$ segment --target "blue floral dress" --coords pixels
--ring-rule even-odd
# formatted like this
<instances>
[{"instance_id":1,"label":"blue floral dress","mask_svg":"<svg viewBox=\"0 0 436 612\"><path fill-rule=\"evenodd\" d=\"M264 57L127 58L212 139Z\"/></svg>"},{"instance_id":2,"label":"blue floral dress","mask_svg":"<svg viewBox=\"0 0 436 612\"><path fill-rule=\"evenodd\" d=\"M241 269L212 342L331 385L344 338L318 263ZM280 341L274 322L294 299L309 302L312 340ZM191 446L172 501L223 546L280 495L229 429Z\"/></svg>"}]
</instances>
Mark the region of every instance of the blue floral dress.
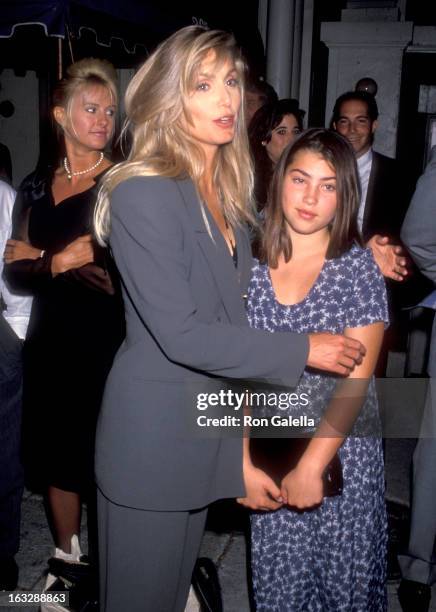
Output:
<instances>
[{"instance_id":1,"label":"blue floral dress","mask_svg":"<svg viewBox=\"0 0 436 612\"><path fill-rule=\"evenodd\" d=\"M326 498L317 509L299 512L285 507L271 513L253 513L251 517L253 585L257 610L267 612L381 612L387 609L385 584L386 572L385 564L387 539L384 493L384 471L381 438L365 435L346 438L339 452L343 469L344 485L342 496ZM388 319L384 282L370 250L355 246L339 258L326 260L316 281L305 298L295 305L282 305L276 300L267 266L256 262L253 269L248 298L248 317L252 327L271 331L316 332L342 333L346 327L360 327ZM317 413L316 406L323 402L325 406L336 381L332 376L305 371L296 392L309 394L311 408ZM356 422L356 430L365 426L365 421L378 420L374 381L371 381L365 404Z\"/></svg>"}]
</instances>

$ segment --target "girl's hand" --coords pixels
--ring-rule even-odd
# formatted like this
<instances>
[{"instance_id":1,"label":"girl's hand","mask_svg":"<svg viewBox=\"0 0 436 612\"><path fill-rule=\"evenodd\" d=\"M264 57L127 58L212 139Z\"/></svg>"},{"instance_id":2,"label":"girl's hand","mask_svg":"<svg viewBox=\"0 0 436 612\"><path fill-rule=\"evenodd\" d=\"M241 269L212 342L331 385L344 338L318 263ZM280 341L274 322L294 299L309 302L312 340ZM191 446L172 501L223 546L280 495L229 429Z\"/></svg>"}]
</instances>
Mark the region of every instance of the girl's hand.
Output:
<instances>
[{"instance_id":1,"label":"girl's hand","mask_svg":"<svg viewBox=\"0 0 436 612\"><path fill-rule=\"evenodd\" d=\"M323 499L323 491L322 470L310 468L298 464L297 467L286 475L281 484L281 494L286 505L292 506L301 509L311 508L322 503Z\"/></svg>"},{"instance_id":2,"label":"girl's hand","mask_svg":"<svg viewBox=\"0 0 436 612\"><path fill-rule=\"evenodd\" d=\"M94 261L94 253L92 243L92 238L90 234L82 236L72 242L64 249L52 257L51 271L53 275L66 272L71 269L79 268Z\"/></svg>"},{"instance_id":3,"label":"girl's hand","mask_svg":"<svg viewBox=\"0 0 436 612\"><path fill-rule=\"evenodd\" d=\"M9 239L6 243L6 247L4 253L4 261L8 264L18 260L29 259L38 259L41 254L41 249L37 249L26 242L18 240Z\"/></svg>"},{"instance_id":4,"label":"girl's hand","mask_svg":"<svg viewBox=\"0 0 436 612\"><path fill-rule=\"evenodd\" d=\"M258 510L267 511L276 510L284 504L279 489L271 478L263 471L253 466L252 462L244 461L244 479L246 491L246 497L237 499L238 503L252 510Z\"/></svg>"}]
</instances>

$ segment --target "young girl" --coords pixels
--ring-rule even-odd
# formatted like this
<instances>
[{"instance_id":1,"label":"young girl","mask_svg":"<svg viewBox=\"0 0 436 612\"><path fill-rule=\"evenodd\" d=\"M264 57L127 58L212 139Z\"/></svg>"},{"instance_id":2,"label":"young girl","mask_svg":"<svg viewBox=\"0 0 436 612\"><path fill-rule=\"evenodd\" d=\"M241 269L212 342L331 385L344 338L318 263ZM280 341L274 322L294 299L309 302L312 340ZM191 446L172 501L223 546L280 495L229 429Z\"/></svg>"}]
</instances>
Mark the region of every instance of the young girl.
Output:
<instances>
[{"instance_id":1,"label":"young girl","mask_svg":"<svg viewBox=\"0 0 436 612\"><path fill-rule=\"evenodd\" d=\"M363 363L350 374L356 389L353 410L359 413L355 427L360 432L371 419L377 420L377 403L372 375L388 316L384 283L370 250L362 248L357 230L356 219L359 189L354 156L349 146L339 135L323 129L311 129L299 138L283 155L275 171L267 214L261 262L255 264L249 289L248 314L252 327L271 331L318 332L344 333L361 341L368 348ZM282 507L277 512L252 514L252 558L255 599L259 611L317 611L378 612L386 609L385 572L386 525L384 501L384 479L381 440L376 437L348 437L333 427L331 419L324 418L296 467L285 476L281 484ZM309 393L311 413L328 409L336 421L333 393L337 378L306 369L296 391ZM342 495L323 499L323 472L339 448L344 480ZM261 487L252 486L242 502L253 509L262 509ZM257 472L250 459L247 444L245 450L245 469ZM342 421L351 421L351 414L343 413Z\"/></svg>"}]
</instances>

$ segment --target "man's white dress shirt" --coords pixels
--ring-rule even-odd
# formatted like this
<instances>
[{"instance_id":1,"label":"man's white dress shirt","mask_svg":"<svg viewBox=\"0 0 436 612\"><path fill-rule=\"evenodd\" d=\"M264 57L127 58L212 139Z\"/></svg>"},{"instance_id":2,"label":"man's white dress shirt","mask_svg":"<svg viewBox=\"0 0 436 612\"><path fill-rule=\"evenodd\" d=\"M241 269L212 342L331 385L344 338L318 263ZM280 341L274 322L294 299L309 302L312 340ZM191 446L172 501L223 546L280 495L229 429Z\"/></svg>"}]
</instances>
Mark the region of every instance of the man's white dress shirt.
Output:
<instances>
[{"instance_id":1,"label":"man's white dress shirt","mask_svg":"<svg viewBox=\"0 0 436 612\"><path fill-rule=\"evenodd\" d=\"M12 212L16 194L15 190L2 180L0 180L0 294L6 306L3 316L15 332L19 338L24 339L26 333L30 315L32 301L31 297L14 294L8 287L3 277L3 272L4 262L3 258L6 242L10 238L12 227Z\"/></svg>"},{"instance_id":2,"label":"man's white dress shirt","mask_svg":"<svg viewBox=\"0 0 436 612\"><path fill-rule=\"evenodd\" d=\"M373 158L372 147L369 150L357 159L357 165L361 188L361 197L357 220L358 224L359 230L362 231L367 193Z\"/></svg>"}]
</instances>

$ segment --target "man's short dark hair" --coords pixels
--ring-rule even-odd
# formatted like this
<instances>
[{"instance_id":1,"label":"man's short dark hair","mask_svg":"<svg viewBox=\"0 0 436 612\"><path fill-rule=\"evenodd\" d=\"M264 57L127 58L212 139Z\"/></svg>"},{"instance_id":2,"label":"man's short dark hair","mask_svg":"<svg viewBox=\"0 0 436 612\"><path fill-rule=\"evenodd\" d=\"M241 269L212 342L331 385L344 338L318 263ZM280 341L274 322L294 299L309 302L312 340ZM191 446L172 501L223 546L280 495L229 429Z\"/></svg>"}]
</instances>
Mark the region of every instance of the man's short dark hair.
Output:
<instances>
[{"instance_id":1,"label":"man's short dark hair","mask_svg":"<svg viewBox=\"0 0 436 612\"><path fill-rule=\"evenodd\" d=\"M368 115L371 121L372 122L376 121L379 114L377 104L374 96L364 91L349 91L338 97L335 103L333 111L332 123L336 123L339 119L341 115L341 106L346 102L355 100L364 102L367 106Z\"/></svg>"}]
</instances>

